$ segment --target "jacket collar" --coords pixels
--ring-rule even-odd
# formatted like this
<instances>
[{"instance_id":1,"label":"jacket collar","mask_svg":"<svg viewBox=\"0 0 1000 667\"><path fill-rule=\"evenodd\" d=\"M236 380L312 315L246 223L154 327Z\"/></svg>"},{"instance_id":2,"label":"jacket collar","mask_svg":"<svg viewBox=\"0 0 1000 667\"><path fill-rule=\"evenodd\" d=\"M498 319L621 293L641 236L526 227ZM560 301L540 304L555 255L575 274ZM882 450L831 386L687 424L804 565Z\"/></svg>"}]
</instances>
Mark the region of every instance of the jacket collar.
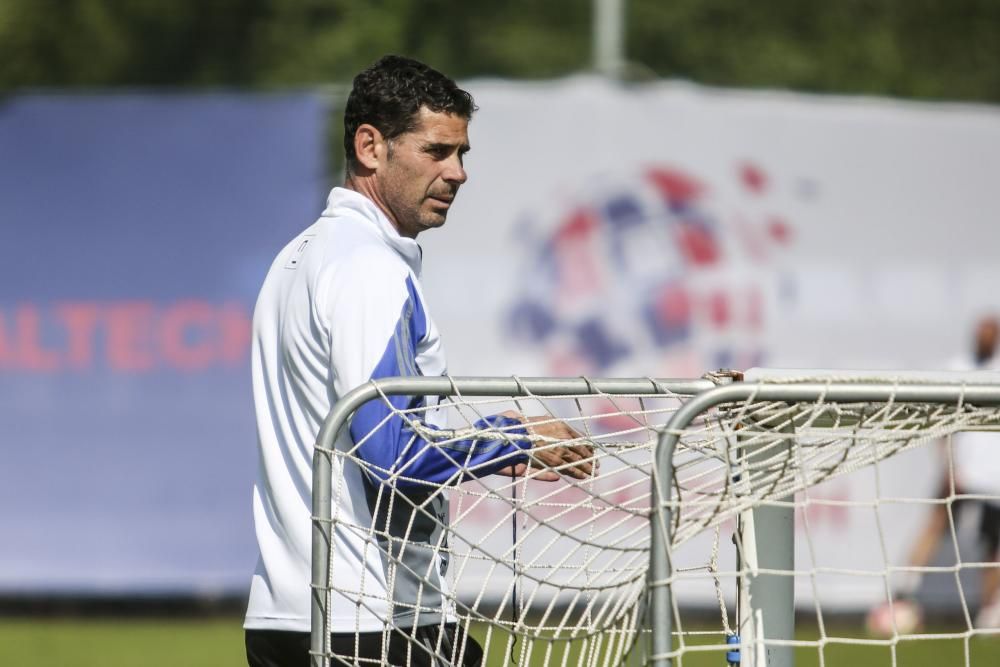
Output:
<instances>
[{"instance_id":1,"label":"jacket collar","mask_svg":"<svg viewBox=\"0 0 1000 667\"><path fill-rule=\"evenodd\" d=\"M401 236L380 208L368 198L356 191L336 186L329 194L326 207L321 217L330 218L345 216L363 219L373 225L381 238L391 248L406 262L414 273L419 277L421 270L422 249L414 239Z\"/></svg>"}]
</instances>

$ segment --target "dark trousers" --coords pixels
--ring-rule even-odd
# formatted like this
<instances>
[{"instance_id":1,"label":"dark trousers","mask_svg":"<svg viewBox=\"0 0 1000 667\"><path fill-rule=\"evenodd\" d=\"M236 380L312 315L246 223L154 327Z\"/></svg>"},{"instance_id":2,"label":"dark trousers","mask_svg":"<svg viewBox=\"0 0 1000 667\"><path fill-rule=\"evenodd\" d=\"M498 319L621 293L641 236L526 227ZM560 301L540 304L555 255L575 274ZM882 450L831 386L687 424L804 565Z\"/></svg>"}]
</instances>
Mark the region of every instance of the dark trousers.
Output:
<instances>
[{"instance_id":1,"label":"dark trousers","mask_svg":"<svg viewBox=\"0 0 1000 667\"><path fill-rule=\"evenodd\" d=\"M331 665L367 666L388 665L395 667L480 667L483 663L483 651L477 641L455 625L434 625L390 632L386 662L382 662L383 632L331 634L331 651L336 656L329 661ZM270 630L245 630L245 639L248 667L309 667L310 633ZM451 663L454 648L457 656L464 641L461 663Z\"/></svg>"}]
</instances>

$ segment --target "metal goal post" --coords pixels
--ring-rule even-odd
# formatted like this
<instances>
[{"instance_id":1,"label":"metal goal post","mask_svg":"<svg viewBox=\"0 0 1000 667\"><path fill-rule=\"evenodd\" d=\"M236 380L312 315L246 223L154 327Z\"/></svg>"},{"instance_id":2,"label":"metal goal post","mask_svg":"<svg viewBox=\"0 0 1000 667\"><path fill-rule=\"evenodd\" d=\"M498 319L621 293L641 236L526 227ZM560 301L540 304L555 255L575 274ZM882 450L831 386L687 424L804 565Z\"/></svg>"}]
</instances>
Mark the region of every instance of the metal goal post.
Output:
<instances>
[{"instance_id":1,"label":"metal goal post","mask_svg":"<svg viewBox=\"0 0 1000 667\"><path fill-rule=\"evenodd\" d=\"M711 379L674 379L628 378L620 379L483 377L443 377L392 378L374 381L357 388L340 399L326 418L316 441L313 459L312 509L312 569L311 666L320 667L328 664L329 638L325 630L330 578L332 499L331 478L336 444L356 410L368 401L392 395L448 397L555 397L571 395L600 396L618 396L639 395L664 398L679 397L689 398L703 393L718 385Z\"/></svg>"},{"instance_id":2,"label":"metal goal post","mask_svg":"<svg viewBox=\"0 0 1000 667\"><path fill-rule=\"evenodd\" d=\"M783 382L773 376L765 382L738 382L709 389L686 401L672 416L660 438L655 454L653 482L652 542L650 558L652 649L649 663L657 667L669 667L673 658L673 621L677 610L670 586L675 502L672 501L675 453L686 429L715 408L752 402L773 403L907 405L975 406L994 409L1000 405L1000 378L985 374L933 373L878 371L797 371L797 376L813 380ZM750 608L740 613L767 620L757 637L742 639L743 665L789 667L794 664L794 605L792 576L763 574L748 581ZM779 496L751 509L754 534L743 537L756 544L756 568L770 572L794 573L794 508L785 496ZM997 413L968 430L996 429ZM781 429L790 439L795 437L793 426ZM922 428L912 423L901 428Z\"/></svg>"}]
</instances>

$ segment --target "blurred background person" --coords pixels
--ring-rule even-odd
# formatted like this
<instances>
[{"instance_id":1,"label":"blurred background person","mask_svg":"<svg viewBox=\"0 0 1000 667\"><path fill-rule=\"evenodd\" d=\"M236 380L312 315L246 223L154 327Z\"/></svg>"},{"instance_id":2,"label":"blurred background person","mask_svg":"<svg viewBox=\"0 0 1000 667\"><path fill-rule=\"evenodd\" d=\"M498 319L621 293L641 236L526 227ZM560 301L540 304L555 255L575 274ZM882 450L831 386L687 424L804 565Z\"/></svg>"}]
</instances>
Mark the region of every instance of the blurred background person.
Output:
<instances>
[{"instance_id":1,"label":"blurred background person","mask_svg":"<svg viewBox=\"0 0 1000 667\"><path fill-rule=\"evenodd\" d=\"M939 475L937 498L942 501L933 505L917 538L911 548L907 564L911 569L900 573L896 585L897 603L903 610L896 612L897 620L907 616L910 623L919 622L920 610L915 600L925 576L921 569L931 565L943 541L961 537L967 527L975 531L978 559L988 564L980 570L979 609L973 621L976 628L1000 628L1000 434L988 432L960 432L940 444ZM964 357L952 360L950 371L1000 371L1000 359L997 354L1000 323L994 315L980 317L974 328L971 349ZM874 610L869 622L871 628L877 626L876 615L886 613L883 606ZM881 634L892 628L883 626Z\"/></svg>"}]
</instances>

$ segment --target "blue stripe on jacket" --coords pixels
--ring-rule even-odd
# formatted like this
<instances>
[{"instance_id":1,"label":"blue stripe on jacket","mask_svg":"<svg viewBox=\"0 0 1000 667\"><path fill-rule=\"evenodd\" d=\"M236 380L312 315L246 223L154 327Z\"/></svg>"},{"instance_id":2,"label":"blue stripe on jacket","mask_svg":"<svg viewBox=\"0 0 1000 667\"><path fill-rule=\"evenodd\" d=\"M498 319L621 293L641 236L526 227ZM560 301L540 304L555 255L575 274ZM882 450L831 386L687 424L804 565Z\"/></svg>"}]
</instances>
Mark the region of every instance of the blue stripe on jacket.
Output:
<instances>
[{"instance_id":1,"label":"blue stripe on jacket","mask_svg":"<svg viewBox=\"0 0 1000 667\"><path fill-rule=\"evenodd\" d=\"M436 444L419 437L400 415L395 413L381 400L372 400L361 406L356 412L350 426L351 439L356 443L368 436L358 449L359 456L373 467L369 471L384 483L398 473L395 483L397 487L413 487L454 483L491 474L502 468L527 461L526 450L531 447L526 430L517 419L495 415L477 421L474 425L477 429L504 429L493 437L477 437ZM421 376L416 360L417 343L426 337L428 328L427 317L410 277L406 281L408 294L392 337L371 376L371 380L397 376ZM425 405L424 397L396 395L386 397L396 410L406 410ZM429 424L423 424L429 429L438 430Z\"/></svg>"}]
</instances>

